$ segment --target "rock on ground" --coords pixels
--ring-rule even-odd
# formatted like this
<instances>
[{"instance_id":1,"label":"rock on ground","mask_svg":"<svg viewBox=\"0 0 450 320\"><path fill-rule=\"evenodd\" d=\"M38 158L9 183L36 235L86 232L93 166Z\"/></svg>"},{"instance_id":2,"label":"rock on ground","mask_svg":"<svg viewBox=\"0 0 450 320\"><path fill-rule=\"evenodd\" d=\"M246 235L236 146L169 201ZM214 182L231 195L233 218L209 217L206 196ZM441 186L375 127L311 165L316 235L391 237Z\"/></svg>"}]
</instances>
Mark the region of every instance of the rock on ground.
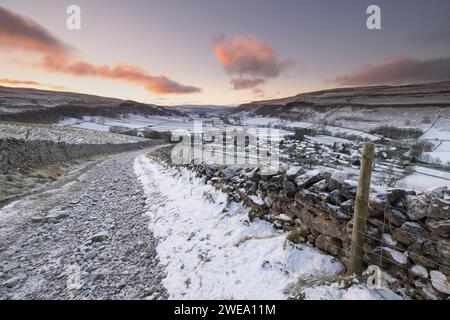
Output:
<instances>
[{"instance_id":1,"label":"rock on ground","mask_svg":"<svg viewBox=\"0 0 450 320\"><path fill-rule=\"evenodd\" d=\"M167 294L160 283L165 274L156 257L156 242L148 228L147 218L144 214L145 201L142 189L133 171L133 163L136 156L145 152L141 150L108 157L74 179L63 176L68 181L58 181L54 188L18 201L0 210L0 299L167 299Z\"/></svg>"}]
</instances>

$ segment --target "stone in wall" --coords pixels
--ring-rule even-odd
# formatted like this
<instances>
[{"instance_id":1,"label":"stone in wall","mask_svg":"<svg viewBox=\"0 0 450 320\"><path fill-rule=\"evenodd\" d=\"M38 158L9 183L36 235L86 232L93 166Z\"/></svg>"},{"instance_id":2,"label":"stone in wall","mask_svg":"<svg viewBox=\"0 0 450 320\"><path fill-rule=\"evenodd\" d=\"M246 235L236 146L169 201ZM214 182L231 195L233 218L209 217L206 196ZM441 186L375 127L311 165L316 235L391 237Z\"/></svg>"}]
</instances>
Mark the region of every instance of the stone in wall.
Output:
<instances>
[{"instance_id":1,"label":"stone in wall","mask_svg":"<svg viewBox=\"0 0 450 320\"><path fill-rule=\"evenodd\" d=\"M449 206L450 192L444 187L425 193L418 194L397 188L389 190L385 193L372 193L369 203L369 216L363 251L365 260L377 265L381 263L382 269L398 280L390 283L390 287L398 289L402 286L414 297L422 299L441 299L449 297L446 293L450 266L449 222ZM234 173L244 180L224 176L221 172L208 173L219 178L211 182L229 193L233 199L236 192L251 209L251 215L273 222L275 226L288 231L288 240L299 243L307 241L320 249L337 257L344 263L348 262L351 247L352 223L356 191L356 183L341 181L332 175L318 170L307 172L295 167L271 176L260 176L257 169L246 169ZM229 186L228 190L223 189L225 180ZM434 276L434 286L431 277L432 271ZM247 192L241 192L239 188L244 188ZM299 229L301 224L307 231Z\"/></svg>"}]
</instances>

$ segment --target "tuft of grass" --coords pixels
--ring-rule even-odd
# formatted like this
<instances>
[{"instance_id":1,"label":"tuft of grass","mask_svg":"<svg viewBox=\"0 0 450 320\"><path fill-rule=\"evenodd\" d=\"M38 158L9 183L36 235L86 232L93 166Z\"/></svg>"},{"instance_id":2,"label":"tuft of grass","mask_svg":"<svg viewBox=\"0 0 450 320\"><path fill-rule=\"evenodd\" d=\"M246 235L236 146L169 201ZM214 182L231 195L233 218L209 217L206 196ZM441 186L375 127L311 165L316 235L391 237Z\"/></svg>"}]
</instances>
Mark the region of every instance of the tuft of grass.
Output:
<instances>
[{"instance_id":1,"label":"tuft of grass","mask_svg":"<svg viewBox=\"0 0 450 320\"><path fill-rule=\"evenodd\" d=\"M5 205L8 201L27 194L40 185L51 181L55 181L71 166L67 165L54 165L36 168L23 168L8 174L0 174L0 206Z\"/></svg>"},{"instance_id":2,"label":"tuft of grass","mask_svg":"<svg viewBox=\"0 0 450 320\"><path fill-rule=\"evenodd\" d=\"M186 286L186 288L190 288L189 287L191 283L191 279L189 278L187 278L184 282Z\"/></svg>"},{"instance_id":3,"label":"tuft of grass","mask_svg":"<svg viewBox=\"0 0 450 320\"><path fill-rule=\"evenodd\" d=\"M276 235L272 236L245 236L238 240L234 245L235 247L239 247L240 246L246 242L250 240L261 240L268 239L276 237Z\"/></svg>"},{"instance_id":4,"label":"tuft of grass","mask_svg":"<svg viewBox=\"0 0 450 320\"><path fill-rule=\"evenodd\" d=\"M289 284L284 290L284 294L288 296L290 300L303 300L305 297L305 289L312 288L320 286L329 286L333 284L338 283L340 287L345 288L351 287L353 278L346 276L342 272L334 275L324 274L314 274L307 276L303 277L299 277L296 282Z\"/></svg>"}]
</instances>

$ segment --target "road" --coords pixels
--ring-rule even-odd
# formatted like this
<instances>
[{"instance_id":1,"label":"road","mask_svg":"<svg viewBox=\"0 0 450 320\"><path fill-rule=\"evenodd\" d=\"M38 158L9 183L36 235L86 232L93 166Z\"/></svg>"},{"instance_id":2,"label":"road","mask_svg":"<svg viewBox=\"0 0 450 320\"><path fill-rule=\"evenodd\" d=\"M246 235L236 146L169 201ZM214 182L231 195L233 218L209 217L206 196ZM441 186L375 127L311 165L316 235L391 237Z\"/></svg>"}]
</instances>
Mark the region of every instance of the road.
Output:
<instances>
[{"instance_id":1,"label":"road","mask_svg":"<svg viewBox=\"0 0 450 320\"><path fill-rule=\"evenodd\" d=\"M160 282L165 276L165 271L159 264L156 254L156 241L148 227L148 220L145 214L145 196L133 170L134 159L145 151L139 151L113 155L89 165L75 174L66 174L47 189L10 204L0 210L0 299L165 299L168 295Z\"/></svg>"}]
</instances>

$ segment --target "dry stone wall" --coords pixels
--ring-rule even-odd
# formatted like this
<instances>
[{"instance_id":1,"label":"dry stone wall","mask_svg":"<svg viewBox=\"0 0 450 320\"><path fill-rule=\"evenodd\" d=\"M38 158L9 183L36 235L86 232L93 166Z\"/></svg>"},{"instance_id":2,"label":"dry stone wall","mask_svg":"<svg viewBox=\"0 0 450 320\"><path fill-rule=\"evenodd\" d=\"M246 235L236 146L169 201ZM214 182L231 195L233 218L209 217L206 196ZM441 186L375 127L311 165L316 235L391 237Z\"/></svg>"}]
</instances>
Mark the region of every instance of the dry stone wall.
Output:
<instances>
[{"instance_id":1,"label":"dry stone wall","mask_svg":"<svg viewBox=\"0 0 450 320\"><path fill-rule=\"evenodd\" d=\"M162 140L152 140L134 143L116 144L75 144L59 143L51 141L32 140L0 139L0 173L6 173L21 168L35 167L60 163L89 157L93 155L123 152L151 146L162 143Z\"/></svg>"},{"instance_id":2,"label":"dry stone wall","mask_svg":"<svg viewBox=\"0 0 450 320\"><path fill-rule=\"evenodd\" d=\"M349 262L352 230L352 220L356 191L356 183L337 179L327 172L315 170L306 172L303 168L295 167L272 176L262 176L257 169L240 169L232 166L224 167L213 167L202 164L187 166L199 175L204 177L206 182L214 185L226 192L236 201L242 201L251 208L250 218L258 217L273 222L276 227L289 231L288 240L299 243L307 242L340 259L346 266ZM450 292L450 191L446 188L438 188L430 192L420 193L398 189L390 189L384 192L371 194L364 246L364 260L367 265L379 265L389 276L388 283L391 288L398 292L417 299L448 299Z\"/></svg>"}]
</instances>

